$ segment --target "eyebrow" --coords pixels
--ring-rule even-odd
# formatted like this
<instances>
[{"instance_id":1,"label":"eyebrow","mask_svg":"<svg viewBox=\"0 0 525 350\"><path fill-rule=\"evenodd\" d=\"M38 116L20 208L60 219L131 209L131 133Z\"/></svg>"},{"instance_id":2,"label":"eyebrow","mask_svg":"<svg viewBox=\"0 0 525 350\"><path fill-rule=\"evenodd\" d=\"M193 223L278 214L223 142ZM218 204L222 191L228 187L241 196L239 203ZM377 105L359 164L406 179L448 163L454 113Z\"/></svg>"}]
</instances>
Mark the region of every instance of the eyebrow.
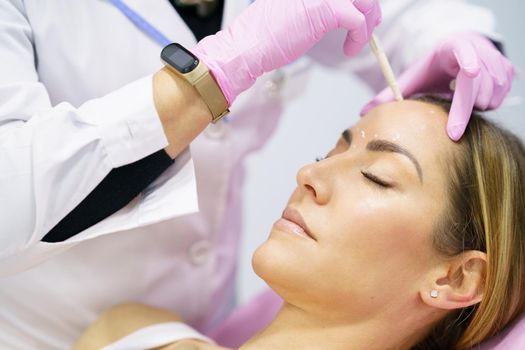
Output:
<instances>
[{"instance_id":1,"label":"eyebrow","mask_svg":"<svg viewBox=\"0 0 525 350\"><path fill-rule=\"evenodd\" d=\"M414 165L418 174L419 179L422 184L423 180L423 174L422 169L419 163L412 153L411 154L408 150L397 144L386 140L372 140L367 144L366 149L370 151L379 152L387 152L398 153L403 155L407 157ZM342 136L349 145L351 144L353 136L351 130L347 129L342 134Z\"/></svg>"}]
</instances>

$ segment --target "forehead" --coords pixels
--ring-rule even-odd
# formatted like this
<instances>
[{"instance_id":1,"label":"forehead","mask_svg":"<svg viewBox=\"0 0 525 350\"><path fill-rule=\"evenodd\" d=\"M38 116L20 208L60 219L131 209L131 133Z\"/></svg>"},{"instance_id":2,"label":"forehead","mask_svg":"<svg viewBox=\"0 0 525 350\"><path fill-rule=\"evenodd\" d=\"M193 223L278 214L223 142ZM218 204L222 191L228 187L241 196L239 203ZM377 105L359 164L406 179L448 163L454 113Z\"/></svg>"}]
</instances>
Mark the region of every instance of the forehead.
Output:
<instances>
[{"instance_id":1,"label":"forehead","mask_svg":"<svg viewBox=\"0 0 525 350\"><path fill-rule=\"evenodd\" d=\"M414 155L416 159L420 162L424 172L426 168L432 169L435 164L445 162L457 145L447 137L446 130L447 114L441 107L425 102L405 100L381 105L373 109L356 124L351 129L356 142L363 138L365 142L375 139L383 139L396 143L405 148Z\"/></svg>"},{"instance_id":2,"label":"forehead","mask_svg":"<svg viewBox=\"0 0 525 350\"><path fill-rule=\"evenodd\" d=\"M383 104L373 109L356 124L379 128L384 126L392 130L397 129L397 125L402 126L403 130L422 132L429 131L433 133L439 130L445 133L445 128L447 116L446 112L439 106L426 102L407 100L403 101L399 101Z\"/></svg>"},{"instance_id":3,"label":"forehead","mask_svg":"<svg viewBox=\"0 0 525 350\"><path fill-rule=\"evenodd\" d=\"M397 141L403 145L408 146L412 144L416 147L423 145L441 147L446 147L453 146L454 142L450 140L446 134L447 113L440 107L430 103L417 101L405 100L406 101L394 102L381 105L373 109L351 128L353 132L357 132L362 135L362 131L374 132L373 136L386 138L391 141Z\"/></svg>"}]
</instances>

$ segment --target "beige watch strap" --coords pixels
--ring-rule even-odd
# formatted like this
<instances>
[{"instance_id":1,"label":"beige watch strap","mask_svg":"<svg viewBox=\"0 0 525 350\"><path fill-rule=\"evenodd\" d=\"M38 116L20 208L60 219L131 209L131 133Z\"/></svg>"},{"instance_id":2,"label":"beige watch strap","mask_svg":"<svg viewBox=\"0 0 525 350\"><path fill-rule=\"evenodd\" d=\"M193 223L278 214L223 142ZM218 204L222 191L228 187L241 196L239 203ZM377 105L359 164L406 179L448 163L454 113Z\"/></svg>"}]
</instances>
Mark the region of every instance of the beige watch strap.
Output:
<instances>
[{"instance_id":1,"label":"beige watch strap","mask_svg":"<svg viewBox=\"0 0 525 350\"><path fill-rule=\"evenodd\" d=\"M229 113L228 103L219 86L210 73L205 64L201 61L193 71L182 75L189 83L195 87L207 105L212 114L212 123L216 123Z\"/></svg>"}]
</instances>

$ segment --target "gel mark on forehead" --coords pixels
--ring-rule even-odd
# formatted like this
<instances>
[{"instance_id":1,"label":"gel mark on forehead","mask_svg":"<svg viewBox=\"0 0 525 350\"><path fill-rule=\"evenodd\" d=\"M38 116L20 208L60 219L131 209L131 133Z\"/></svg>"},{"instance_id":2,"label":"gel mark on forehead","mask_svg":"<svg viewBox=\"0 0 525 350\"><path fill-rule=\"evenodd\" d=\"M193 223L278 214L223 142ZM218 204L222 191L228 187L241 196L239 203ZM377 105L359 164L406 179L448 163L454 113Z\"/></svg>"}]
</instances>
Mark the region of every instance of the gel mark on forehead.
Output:
<instances>
[{"instance_id":1,"label":"gel mark on forehead","mask_svg":"<svg viewBox=\"0 0 525 350\"><path fill-rule=\"evenodd\" d=\"M377 152L387 152L398 153L403 155L407 157L414 165L418 174L419 179L422 184L423 180L423 174L421 166L417 160L409 151L397 144L389 141L383 140L371 140L367 145L367 150ZM347 128L342 134L343 139L350 145L352 141L353 136L351 130Z\"/></svg>"}]
</instances>

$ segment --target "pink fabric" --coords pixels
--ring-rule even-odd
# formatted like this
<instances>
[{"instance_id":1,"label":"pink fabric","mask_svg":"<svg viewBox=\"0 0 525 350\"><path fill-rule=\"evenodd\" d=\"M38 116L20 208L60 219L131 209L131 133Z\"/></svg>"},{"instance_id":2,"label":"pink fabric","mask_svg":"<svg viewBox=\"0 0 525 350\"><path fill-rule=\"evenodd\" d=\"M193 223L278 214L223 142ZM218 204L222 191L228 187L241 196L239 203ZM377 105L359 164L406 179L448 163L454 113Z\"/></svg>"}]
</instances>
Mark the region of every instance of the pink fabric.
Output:
<instances>
[{"instance_id":1,"label":"pink fabric","mask_svg":"<svg viewBox=\"0 0 525 350\"><path fill-rule=\"evenodd\" d=\"M499 335L482 344L478 350L520 350L525 349L525 315L521 315L514 323L509 326Z\"/></svg>"},{"instance_id":2,"label":"pink fabric","mask_svg":"<svg viewBox=\"0 0 525 350\"><path fill-rule=\"evenodd\" d=\"M235 310L218 328L206 334L212 338L220 345L236 349L258 332L267 326L275 316L282 305L283 301L277 294L270 289L268 289L256 297L251 301Z\"/></svg>"},{"instance_id":3,"label":"pink fabric","mask_svg":"<svg viewBox=\"0 0 525 350\"><path fill-rule=\"evenodd\" d=\"M474 106L482 110L493 109L499 107L510 89L515 75L514 65L500 53L490 40L476 33L460 33L443 41L430 53L414 64L400 76L398 82L403 95L407 97L417 93L438 93L451 95L450 82L454 79L456 80L455 89L452 100L452 107L448 118L447 132L450 138L456 141L460 139L465 130ZM381 92L362 110L361 115L365 114L376 105L395 100L390 89L386 89Z\"/></svg>"},{"instance_id":4,"label":"pink fabric","mask_svg":"<svg viewBox=\"0 0 525 350\"><path fill-rule=\"evenodd\" d=\"M235 19L229 27L200 41L192 51L207 65L217 81L229 103L231 105L237 96L251 86L260 75L290 63L305 53L329 32L338 28L349 30L344 45L344 52L348 55L357 54L367 43L374 28L380 23L381 13L377 0L257 0Z\"/></svg>"}]
</instances>

